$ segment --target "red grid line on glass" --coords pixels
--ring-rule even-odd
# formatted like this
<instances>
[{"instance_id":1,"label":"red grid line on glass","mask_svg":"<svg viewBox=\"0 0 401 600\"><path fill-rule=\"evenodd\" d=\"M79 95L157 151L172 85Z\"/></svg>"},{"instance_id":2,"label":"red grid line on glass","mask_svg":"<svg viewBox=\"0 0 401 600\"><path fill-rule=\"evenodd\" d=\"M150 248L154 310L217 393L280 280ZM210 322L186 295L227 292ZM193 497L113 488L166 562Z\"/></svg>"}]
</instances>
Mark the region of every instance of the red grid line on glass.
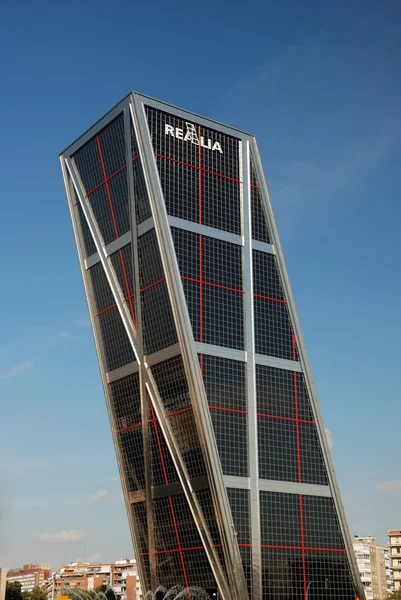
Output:
<instances>
[{"instance_id":1,"label":"red grid line on glass","mask_svg":"<svg viewBox=\"0 0 401 600\"><path fill-rule=\"evenodd\" d=\"M254 296L259 298L274 301L279 303L283 303L286 304L286 301L282 299L279 299L262 295L258 294L254 294Z\"/></svg>"},{"instance_id":2,"label":"red grid line on glass","mask_svg":"<svg viewBox=\"0 0 401 600\"><path fill-rule=\"evenodd\" d=\"M277 419L288 421L292 421L298 423L304 423L312 425L315 425L315 422L313 421L303 419L288 417L286 417L274 415L262 413L257 413L258 418L259 417L264 417L268 418Z\"/></svg>"},{"instance_id":3,"label":"red grid line on glass","mask_svg":"<svg viewBox=\"0 0 401 600\"><path fill-rule=\"evenodd\" d=\"M115 176L126 168L126 165L124 165L114 173L108 177L107 176L106 180L97 185L97 186L88 192L86 193L84 197L86 198L90 195L96 191L101 187L107 182L111 180ZM137 156L133 157L132 161L138 160L139 156L138 154ZM79 204L79 200L72 205L75 206Z\"/></svg>"},{"instance_id":4,"label":"red grid line on glass","mask_svg":"<svg viewBox=\"0 0 401 600\"><path fill-rule=\"evenodd\" d=\"M85 194L85 197L87 197L96 191L106 183L107 183L119 173L125 169L127 165L124 165L111 175L108 177L94 188ZM133 157L132 161L138 160L139 156L138 154L137 156Z\"/></svg>"},{"instance_id":5,"label":"red grid line on glass","mask_svg":"<svg viewBox=\"0 0 401 600\"><path fill-rule=\"evenodd\" d=\"M192 410L192 407L188 407L165 415L165 418L167 418Z\"/></svg>"},{"instance_id":6,"label":"red grid line on glass","mask_svg":"<svg viewBox=\"0 0 401 600\"><path fill-rule=\"evenodd\" d=\"M200 233L199 240L199 319L200 341L202 344L203 340L203 237ZM202 224L203 220L203 192L202 185L203 181L202 170L202 152L201 141L198 146L199 150L198 157L199 155L199 223ZM204 365L203 353L200 357L200 369L203 377ZM198 127L199 140L201 140L202 130L200 124Z\"/></svg>"},{"instance_id":7,"label":"red grid line on glass","mask_svg":"<svg viewBox=\"0 0 401 600\"><path fill-rule=\"evenodd\" d=\"M308 551L318 551L327 552L340 553L344 553L347 551L344 549L322 548L316 547L294 546L290 546L268 545L262 545L261 548L266 549L285 549L303 551L301 550ZM244 544L238 544L241 546Z\"/></svg>"},{"instance_id":8,"label":"red grid line on glass","mask_svg":"<svg viewBox=\"0 0 401 600\"><path fill-rule=\"evenodd\" d=\"M185 276L181 276L181 279L194 282L200 284L200 342L203 342L203 301L202 286L206 285L237 293L245 294L246 291L206 281L202 280L202 253L203 255L202 246L202 235L200 235L200 278L198 279ZM141 293L160 283L166 280L162 277L161 279L140 290ZM285 303L284 300L253 294L255 296L272 301L281 303ZM115 304L94 315L96 316L116 307L116 304ZM124 302L134 297L134 294L130 294L127 298L124 299ZM203 364L202 355L201 356L201 365Z\"/></svg>"},{"instance_id":9,"label":"red grid line on glass","mask_svg":"<svg viewBox=\"0 0 401 600\"><path fill-rule=\"evenodd\" d=\"M246 293L242 290L237 289L210 282L205 281L201 279L197 279L185 276L181 276L181 278L185 280L190 281L201 284L201 286L203 285L207 285L234 292L243 294ZM202 235L200 235L200 260L202 257ZM202 307L202 302L200 299L200 304ZM202 276L202 272L201 271L200 276ZM202 294L201 297L202 299ZM204 340L199 340L202 341Z\"/></svg>"},{"instance_id":10,"label":"red grid line on glass","mask_svg":"<svg viewBox=\"0 0 401 600\"><path fill-rule=\"evenodd\" d=\"M130 426L117 430L117 433L119 433L137 428L142 426L142 423L137 423L137 424ZM150 419L149 418L148 423L152 423L156 422L156 419Z\"/></svg>"},{"instance_id":11,"label":"red grid line on glass","mask_svg":"<svg viewBox=\"0 0 401 600\"><path fill-rule=\"evenodd\" d=\"M303 507L303 497L301 493L300 498L300 514L301 536L301 541L302 545L301 549L302 553L303 573L304 587L304 596L305 600L307 600L307 581L306 566L305 549L306 551L305 544L305 532L304 528Z\"/></svg>"},{"instance_id":12,"label":"red grid line on glass","mask_svg":"<svg viewBox=\"0 0 401 600\"><path fill-rule=\"evenodd\" d=\"M119 255L123 274L124 282L126 289L127 294L127 298L125 298L124 302L128 300L129 302L131 316L135 327L136 329L136 323L134 311L132 302L133 294L132 295L129 286L129 284L126 272L124 259L123 256L121 248L119 251Z\"/></svg>"},{"instance_id":13,"label":"red grid line on glass","mask_svg":"<svg viewBox=\"0 0 401 600\"><path fill-rule=\"evenodd\" d=\"M141 293L155 286L164 281L165 281L165 278L162 278L157 281L145 287L140 290Z\"/></svg>"},{"instance_id":14,"label":"red grid line on glass","mask_svg":"<svg viewBox=\"0 0 401 600\"><path fill-rule=\"evenodd\" d=\"M256 189L260 189L260 186L252 184L251 183L250 187Z\"/></svg>"},{"instance_id":15,"label":"red grid line on glass","mask_svg":"<svg viewBox=\"0 0 401 600\"><path fill-rule=\"evenodd\" d=\"M99 136L96 136L96 139L98 150L102 171L104 179L103 183L105 184L108 201L111 215L116 239L119 237L112 201L105 168L103 156L100 141Z\"/></svg>"},{"instance_id":16,"label":"red grid line on glass","mask_svg":"<svg viewBox=\"0 0 401 600\"><path fill-rule=\"evenodd\" d=\"M112 309L117 307L117 304L114 304L110 306L95 314L95 318L96 317ZM130 294L128 297L124 298L123 302L125 302L133 298L134 298L134 294ZM135 321L134 322L135 324Z\"/></svg>"},{"instance_id":17,"label":"red grid line on glass","mask_svg":"<svg viewBox=\"0 0 401 600\"><path fill-rule=\"evenodd\" d=\"M157 551L154 553L157 555L173 553L185 552L194 551L204 550L204 546L200 546L196 547L191 547L178 549L172 549ZM215 544L211 547L216 548L221 547L221 544ZM147 556L150 554L147 552L145 553L141 553L141 556Z\"/></svg>"},{"instance_id":18,"label":"red grid line on glass","mask_svg":"<svg viewBox=\"0 0 401 600\"><path fill-rule=\"evenodd\" d=\"M246 411L241 410L237 409L232 409L221 407L219 407L211 405L210 407L209 405L209 409L220 411L228 412L233 413L245 414L245 415L249 413Z\"/></svg>"},{"instance_id":19,"label":"red grid line on glass","mask_svg":"<svg viewBox=\"0 0 401 600\"><path fill-rule=\"evenodd\" d=\"M173 524L174 529L177 543L179 551L180 559L186 589L189 587L187 575L185 567L177 525L175 515L174 508L171 496L168 497ZM151 411L153 422L155 434L156 439L158 447L160 459L162 467L165 484L168 485L168 479L164 461L163 456L161 445L159 437L158 432L155 415L152 403L149 398L149 403Z\"/></svg>"},{"instance_id":20,"label":"red grid line on glass","mask_svg":"<svg viewBox=\"0 0 401 600\"><path fill-rule=\"evenodd\" d=\"M119 236L115 215L108 181L111 178L107 178L107 176L103 156L100 140L99 136L96 136L96 141L103 175L104 179L103 184L105 184L109 206L115 235L117 240ZM119 257L124 279L126 289L127 297L124 301L128 299L130 303L130 310L134 325L136 327L135 317L131 299L131 294L125 268L125 262L122 254L122 250L120 248L119 253ZM104 309L104 310L94 316L98 316L104 312L105 312L109 309ZM113 308L117 305L113 305L113 306L109 308Z\"/></svg>"},{"instance_id":21,"label":"red grid line on glass","mask_svg":"<svg viewBox=\"0 0 401 600\"><path fill-rule=\"evenodd\" d=\"M177 159L156 153L155 152L155 156L167 160L198 170L205 173L211 174L215 176L230 180L231 181L242 184L242 181L228 176L223 174L217 173L199 166L184 162ZM202 129L199 125L199 131ZM201 148L200 144L198 148Z\"/></svg>"}]
</instances>

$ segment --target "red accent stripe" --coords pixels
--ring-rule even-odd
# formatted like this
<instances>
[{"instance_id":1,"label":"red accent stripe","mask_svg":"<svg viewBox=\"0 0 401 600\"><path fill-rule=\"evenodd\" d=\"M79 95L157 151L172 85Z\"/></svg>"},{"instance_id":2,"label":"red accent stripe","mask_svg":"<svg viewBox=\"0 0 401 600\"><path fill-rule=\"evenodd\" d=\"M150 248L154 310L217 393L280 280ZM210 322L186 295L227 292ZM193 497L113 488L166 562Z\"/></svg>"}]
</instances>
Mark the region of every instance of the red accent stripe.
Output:
<instances>
[{"instance_id":1,"label":"red accent stripe","mask_svg":"<svg viewBox=\"0 0 401 600\"><path fill-rule=\"evenodd\" d=\"M242 290L225 286L218 284L209 282L199 279L192 278L185 276L180 275L182 276L180 277L185 280L190 281L204 285L207 285L234 292L243 294L246 293ZM201 234L200 236L200 258L202 258L202 240L203 236ZM202 277L202 272L201 275Z\"/></svg>"},{"instance_id":2,"label":"red accent stripe","mask_svg":"<svg viewBox=\"0 0 401 600\"><path fill-rule=\"evenodd\" d=\"M302 553L303 572L304 586L304 596L305 600L307 600L307 578L306 569L305 546L305 534L304 529L303 506L303 497L301 493L300 498L300 517L301 531L302 549L301 547Z\"/></svg>"},{"instance_id":3,"label":"red accent stripe","mask_svg":"<svg viewBox=\"0 0 401 600\"><path fill-rule=\"evenodd\" d=\"M140 292L143 292L147 290L164 281L166 279L164 278L161 279L140 290ZM95 314L95 318L96 317L116 307L118 305L114 304ZM132 294L130 292L126 298L124 298L123 302L125 302L131 299L132 298L134 298L135 294ZM124 266L122 262L121 264L122 268L124 273L125 271L125 264ZM123 257L120 257L120 261L121 259ZM134 325L135 323L135 318L134 320ZM129 292L129 288L128 286L128 290Z\"/></svg>"},{"instance_id":4,"label":"red accent stripe","mask_svg":"<svg viewBox=\"0 0 401 600\"><path fill-rule=\"evenodd\" d=\"M347 551L344 549L320 548L296 546L290 546L268 545L262 545L261 548L266 549L285 549L301 551L303 550L308 551L314 551L333 552L344 553ZM239 546L250 546L252 545L239 544Z\"/></svg>"},{"instance_id":5,"label":"red accent stripe","mask_svg":"<svg viewBox=\"0 0 401 600\"><path fill-rule=\"evenodd\" d=\"M181 564L185 583L185 587L188 588L189 586L188 580L186 572L185 565L184 561L181 547L180 542L177 525L175 517L174 509L172 499L173 498L169 497L169 500L171 512L172 515L174 528L178 546L179 550Z\"/></svg>"},{"instance_id":6,"label":"red accent stripe","mask_svg":"<svg viewBox=\"0 0 401 600\"><path fill-rule=\"evenodd\" d=\"M142 426L142 423L137 423L137 424L118 430L117 429L117 433L123 432L129 430ZM148 420L148 423L156 423L157 421L156 417Z\"/></svg>"},{"instance_id":7,"label":"red accent stripe","mask_svg":"<svg viewBox=\"0 0 401 600\"><path fill-rule=\"evenodd\" d=\"M299 551L303 550L301 546L294 546L272 545L261 545L261 549L286 549ZM318 551L334 553L344 553L347 551L344 549L340 549L312 547L305 547L304 550L307 551ZM155 551L156 555L172 553L179 553L180 549L169 549L165 550ZM204 550L204 546L198 546L200 547L186 548L181 548L181 553L182 552ZM252 544L239 543L238 546L252 548ZM221 547L221 544L215 544L211 547L216 548ZM149 556L148 552L144 553L141 553L141 556Z\"/></svg>"},{"instance_id":8,"label":"red accent stripe","mask_svg":"<svg viewBox=\"0 0 401 600\"><path fill-rule=\"evenodd\" d=\"M100 142L99 136L96 136L96 139L100 160L103 174L104 178L104 182L106 186L108 201L112 218L113 225L115 234L117 239L119 236L115 216L110 192L103 158Z\"/></svg>"},{"instance_id":9,"label":"red accent stripe","mask_svg":"<svg viewBox=\"0 0 401 600\"><path fill-rule=\"evenodd\" d=\"M123 273L123 276L127 294L127 298L125 298L124 303L127 299L129 301L131 317L132 317L134 325L136 328L136 323L135 316L132 303L132 293L131 295L128 279L126 272L124 259L123 256L121 248L119 251L120 260Z\"/></svg>"},{"instance_id":10,"label":"red accent stripe","mask_svg":"<svg viewBox=\"0 0 401 600\"><path fill-rule=\"evenodd\" d=\"M165 418L171 417L182 413L187 412L192 410L192 407L188 407L165 415Z\"/></svg>"},{"instance_id":11,"label":"red accent stripe","mask_svg":"<svg viewBox=\"0 0 401 600\"><path fill-rule=\"evenodd\" d=\"M199 270L200 274L199 289L199 320L200 338L200 342L203 342L203 278L203 237L201 234L199 237L199 250L200 254L199 259Z\"/></svg>"},{"instance_id":12,"label":"red accent stripe","mask_svg":"<svg viewBox=\"0 0 401 600\"><path fill-rule=\"evenodd\" d=\"M242 183L242 181L241 180L237 180L231 177L218 173L205 169L199 166L194 165L163 155L156 153L155 152L155 156L180 164L184 166L190 167L201 171L210 174L230 180L237 183Z\"/></svg>"},{"instance_id":13,"label":"red accent stripe","mask_svg":"<svg viewBox=\"0 0 401 600\"><path fill-rule=\"evenodd\" d=\"M140 292L143 292L151 288L164 281L165 281L165 278L161 278L161 279L151 284L140 290Z\"/></svg>"},{"instance_id":14,"label":"red accent stripe","mask_svg":"<svg viewBox=\"0 0 401 600\"><path fill-rule=\"evenodd\" d=\"M199 320L200 342L203 342L203 237L201 233L199 237ZM199 165L199 223L202 224L203 220L203 187L202 164L202 153L201 140L202 130L200 125L198 126L199 144L199 151L198 155ZM201 374L203 377L204 367L204 359L202 354L200 360L200 366Z\"/></svg>"},{"instance_id":15,"label":"red accent stripe","mask_svg":"<svg viewBox=\"0 0 401 600\"><path fill-rule=\"evenodd\" d=\"M171 497L168 497L169 501L171 514L177 542L178 547L180 551L180 557L183 574L185 583L185 587L189 587L187 576L180 543L174 509ZM168 479L164 461L160 441L156 422L154 422L154 427L156 439L158 447L161 464L166 485L168 485ZM152 415L152 418L156 421L155 415L152 403L149 398L149 403Z\"/></svg>"},{"instance_id":16,"label":"red accent stripe","mask_svg":"<svg viewBox=\"0 0 401 600\"><path fill-rule=\"evenodd\" d=\"M106 183L109 181L119 173L126 168L126 165L125 165L119 169L114 173L110 176L108 177L102 182L86 194L85 197L87 197L96 191Z\"/></svg>"},{"instance_id":17,"label":"red accent stripe","mask_svg":"<svg viewBox=\"0 0 401 600\"><path fill-rule=\"evenodd\" d=\"M128 296L129 297L124 298L123 302L125 302L131 299L132 298L134 298L135 294L133 294L133 293Z\"/></svg>"},{"instance_id":18,"label":"red accent stripe","mask_svg":"<svg viewBox=\"0 0 401 600\"><path fill-rule=\"evenodd\" d=\"M250 187L256 189L260 189L260 186L255 185L251 184Z\"/></svg>"},{"instance_id":19,"label":"red accent stripe","mask_svg":"<svg viewBox=\"0 0 401 600\"><path fill-rule=\"evenodd\" d=\"M134 429L142 426L142 423L138 423L138 424L117 430L117 433L119 433Z\"/></svg>"},{"instance_id":20,"label":"red accent stripe","mask_svg":"<svg viewBox=\"0 0 401 600\"><path fill-rule=\"evenodd\" d=\"M163 474L166 486L167 485L169 484L168 479L164 461L162 451L161 445L160 441L156 422L157 420L156 418L151 400L149 400L149 403L152 415L152 420L154 427L155 435L159 453L159 455L162 467Z\"/></svg>"},{"instance_id":21,"label":"red accent stripe","mask_svg":"<svg viewBox=\"0 0 401 600\"><path fill-rule=\"evenodd\" d=\"M104 309L96 314L95 317L97 317L102 314L116 307L117 305L115 304L113 305L112 305Z\"/></svg>"},{"instance_id":22,"label":"red accent stripe","mask_svg":"<svg viewBox=\"0 0 401 600\"><path fill-rule=\"evenodd\" d=\"M286 301L284 300L275 298L262 295L258 294L254 294L254 296L259 298L274 301L279 303L283 303L286 304Z\"/></svg>"},{"instance_id":23,"label":"red accent stripe","mask_svg":"<svg viewBox=\"0 0 401 600\"><path fill-rule=\"evenodd\" d=\"M107 182L114 177L119 173L126 168L126 165L124 165L110 176L106 178L106 180L102 182L86 194L85 197L87 197L101 187ZM132 158L132 162L133 161L137 160L139 157L139 155L136 156Z\"/></svg>"},{"instance_id":24,"label":"red accent stripe","mask_svg":"<svg viewBox=\"0 0 401 600\"><path fill-rule=\"evenodd\" d=\"M259 417L264 417L289 421L306 423L307 424L315 425L315 422L301 419L285 417L281 416L267 414L261 413L257 413L258 418Z\"/></svg>"},{"instance_id":25,"label":"red accent stripe","mask_svg":"<svg viewBox=\"0 0 401 600\"><path fill-rule=\"evenodd\" d=\"M221 407L211 406L209 404L209 409L213 409L214 410L227 412L234 413L245 414L245 415L249 413L246 411L234 409L225 408Z\"/></svg>"},{"instance_id":26,"label":"red accent stripe","mask_svg":"<svg viewBox=\"0 0 401 600\"><path fill-rule=\"evenodd\" d=\"M168 550L164 550L156 551L155 554L157 555L171 553L176 553L180 552L180 549L166 549ZM204 550L204 546L198 546L200 547L185 548L181 548L181 552ZM215 544L211 546L214 548L221 547L221 544ZM141 553L141 556L149 556L148 552L144 553Z\"/></svg>"}]
</instances>

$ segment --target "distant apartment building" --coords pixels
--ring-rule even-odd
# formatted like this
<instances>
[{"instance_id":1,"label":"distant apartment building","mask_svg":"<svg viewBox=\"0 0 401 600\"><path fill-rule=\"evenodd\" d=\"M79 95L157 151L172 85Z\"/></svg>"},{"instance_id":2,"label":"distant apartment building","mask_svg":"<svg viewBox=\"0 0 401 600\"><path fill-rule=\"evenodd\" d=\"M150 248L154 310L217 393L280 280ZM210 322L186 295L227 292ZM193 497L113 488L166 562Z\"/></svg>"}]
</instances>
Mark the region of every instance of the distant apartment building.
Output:
<instances>
[{"instance_id":1,"label":"distant apartment building","mask_svg":"<svg viewBox=\"0 0 401 600\"><path fill-rule=\"evenodd\" d=\"M140 586L136 561L131 559L122 559L113 563L102 564L78 563L71 563L67 565L62 565L49 579L47 583L43 588L49 600L54 600L65 593L67 589L86 590L94 590L104 585L112 588L117 596L122 600L142 600L142 594Z\"/></svg>"},{"instance_id":2,"label":"distant apartment building","mask_svg":"<svg viewBox=\"0 0 401 600\"><path fill-rule=\"evenodd\" d=\"M396 530L391 530L388 532L389 542L389 548L391 564L391 568L393 569L394 581L394 591L397 591L401 589L401 529Z\"/></svg>"},{"instance_id":3,"label":"distant apartment building","mask_svg":"<svg viewBox=\"0 0 401 600\"><path fill-rule=\"evenodd\" d=\"M46 582L50 576L51 572L49 567L44 567L33 563L29 563L20 568L10 570L7 574L7 582L19 582L21 585L21 592L31 592L36 587L42 587L45 581Z\"/></svg>"},{"instance_id":4,"label":"distant apartment building","mask_svg":"<svg viewBox=\"0 0 401 600\"><path fill-rule=\"evenodd\" d=\"M5 597L6 585L7 569L5 568L0 568L0 600L4 600Z\"/></svg>"},{"instance_id":5,"label":"distant apartment building","mask_svg":"<svg viewBox=\"0 0 401 600\"><path fill-rule=\"evenodd\" d=\"M394 592L394 575L392 567L392 563L391 559L390 550L388 547L384 547L384 551L386 570L386 582L387 594L389 595Z\"/></svg>"},{"instance_id":6,"label":"distant apartment building","mask_svg":"<svg viewBox=\"0 0 401 600\"><path fill-rule=\"evenodd\" d=\"M377 544L376 539L372 537L359 537L355 536L353 543L354 550L356 557L357 563L365 593L366 600L385 600L392 586L392 578L387 547Z\"/></svg>"}]
</instances>

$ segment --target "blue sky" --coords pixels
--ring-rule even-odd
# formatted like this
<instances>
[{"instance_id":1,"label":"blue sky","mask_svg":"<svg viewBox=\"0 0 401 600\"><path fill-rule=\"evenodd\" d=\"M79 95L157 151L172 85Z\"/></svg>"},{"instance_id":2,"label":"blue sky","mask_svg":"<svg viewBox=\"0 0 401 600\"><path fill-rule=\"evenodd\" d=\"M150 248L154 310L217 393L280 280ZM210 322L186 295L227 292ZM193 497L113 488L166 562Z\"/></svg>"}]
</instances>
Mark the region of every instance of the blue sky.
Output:
<instances>
[{"instance_id":1,"label":"blue sky","mask_svg":"<svg viewBox=\"0 0 401 600\"><path fill-rule=\"evenodd\" d=\"M351 533L375 535L383 543L388 529L401 527L400 406L400 299L401 7L397 0L375 1L231 1L229 9L222 0L206 0L202 3L170 2L72 1L68 3L23 1L4 5L0 24L1 120L1 220L2 292L0 296L0 460L0 564L12 568L32 559L56 567L60 562L85 556L106 561L132 555L126 517L57 154L132 88L256 134L326 427L332 432L334 460Z\"/></svg>"}]
</instances>

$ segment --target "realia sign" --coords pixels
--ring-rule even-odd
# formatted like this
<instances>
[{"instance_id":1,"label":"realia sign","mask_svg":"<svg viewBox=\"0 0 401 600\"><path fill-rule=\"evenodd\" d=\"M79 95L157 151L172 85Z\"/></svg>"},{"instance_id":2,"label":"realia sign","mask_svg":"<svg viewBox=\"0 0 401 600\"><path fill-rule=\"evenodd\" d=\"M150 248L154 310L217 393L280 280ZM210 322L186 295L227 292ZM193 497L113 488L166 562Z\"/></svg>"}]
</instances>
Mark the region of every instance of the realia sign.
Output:
<instances>
[{"instance_id":1,"label":"realia sign","mask_svg":"<svg viewBox=\"0 0 401 600\"><path fill-rule=\"evenodd\" d=\"M217 141L213 142L209 137L206 141L203 136L200 136L200 141L196 131L196 128L193 124L186 122L186 132L184 133L183 129L178 128L173 126L166 123L165 126L165 134L173 137L199 146L199 141L201 146L201 147L212 151L217 151L223 153L220 143Z\"/></svg>"}]
</instances>

